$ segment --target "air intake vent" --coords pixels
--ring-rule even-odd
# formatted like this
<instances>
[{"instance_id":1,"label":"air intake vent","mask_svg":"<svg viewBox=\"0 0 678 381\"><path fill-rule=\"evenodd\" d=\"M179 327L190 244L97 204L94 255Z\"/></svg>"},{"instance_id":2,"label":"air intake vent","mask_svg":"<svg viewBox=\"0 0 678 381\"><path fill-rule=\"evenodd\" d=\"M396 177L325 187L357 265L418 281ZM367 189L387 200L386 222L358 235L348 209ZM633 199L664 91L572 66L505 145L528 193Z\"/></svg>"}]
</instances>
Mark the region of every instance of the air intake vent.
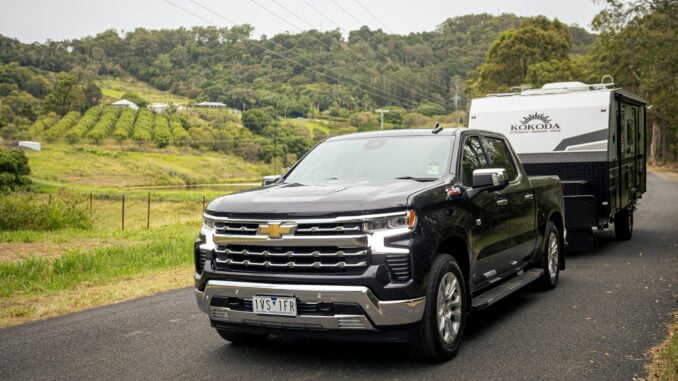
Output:
<instances>
[{"instance_id":1,"label":"air intake vent","mask_svg":"<svg viewBox=\"0 0 678 381\"><path fill-rule=\"evenodd\" d=\"M202 251L198 248L196 248L195 253L195 262L196 272L200 274L204 271L204 268L207 257L207 253L206 253Z\"/></svg>"},{"instance_id":2,"label":"air intake vent","mask_svg":"<svg viewBox=\"0 0 678 381\"><path fill-rule=\"evenodd\" d=\"M390 271L393 279L399 281L404 281L410 279L410 259L409 254L391 254L386 256L386 261Z\"/></svg>"}]
</instances>

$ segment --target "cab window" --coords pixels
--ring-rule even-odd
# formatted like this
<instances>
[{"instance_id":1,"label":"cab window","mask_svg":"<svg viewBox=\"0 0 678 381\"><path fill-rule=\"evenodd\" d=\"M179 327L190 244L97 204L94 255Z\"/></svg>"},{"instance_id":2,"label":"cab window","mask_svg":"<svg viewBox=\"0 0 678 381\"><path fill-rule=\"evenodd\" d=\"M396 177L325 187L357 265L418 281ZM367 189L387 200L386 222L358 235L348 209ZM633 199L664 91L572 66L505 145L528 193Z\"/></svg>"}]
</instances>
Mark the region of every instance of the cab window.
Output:
<instances>
[{"instance_id":1,"label":"cab window","mask_svg":"<svg viewBox=\"0 0 678 381\"><path fill-rule=\"evenodd\" d=\"M462 167L462 184L466 186L472 186L473 171L477 169L488 168L488 163L485 155L482 149L480 141L477 137L468 137L465 141L463 148Z\"/></svg>"},{"instance_id":2,"label":"cab window","mask_svg":"<svg viewBox=\"0 0 678 381\"><path fill-rule=\"evenodd\" d=\"M502 168L506 170L506 175L509 181L513 181L517 178L518 172L515 164L506 143L501 139L489 137L484 137L482 140L483 144L483 148L487 155L490 168Z\"/></svg>"}]
</instances>

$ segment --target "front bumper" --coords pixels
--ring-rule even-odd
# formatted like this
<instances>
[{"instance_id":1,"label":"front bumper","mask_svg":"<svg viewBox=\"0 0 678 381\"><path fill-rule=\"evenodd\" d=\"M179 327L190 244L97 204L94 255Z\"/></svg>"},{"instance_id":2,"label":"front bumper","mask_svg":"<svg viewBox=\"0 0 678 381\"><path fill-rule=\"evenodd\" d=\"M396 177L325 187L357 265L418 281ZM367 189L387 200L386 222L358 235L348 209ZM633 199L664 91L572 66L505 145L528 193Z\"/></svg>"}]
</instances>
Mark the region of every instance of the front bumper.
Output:
<instances>
[{"instance_id":1,"label":"front bumper","mask_svg":"<svg viewBox=\"0 0 678 381\"><path fill-rule=\"evenodd\" d=\"M381 328L406 325L417 322L422 319L426 302L425 297L402 300L380 301L369 288L361 286L254 283L233 281L208 280L204 291L196 290L196 297L200 309L209 315L212 321L239 325L282 329L321 330L350 330L377 331ZM363 314L309 315L299 315L295 317L259 315L249 311L237 310L227 307L211 305L214 297L251 299L256 294L294 296L299 303L339 303L354 304L362 308Z\"/></svg>"}]
</instances>

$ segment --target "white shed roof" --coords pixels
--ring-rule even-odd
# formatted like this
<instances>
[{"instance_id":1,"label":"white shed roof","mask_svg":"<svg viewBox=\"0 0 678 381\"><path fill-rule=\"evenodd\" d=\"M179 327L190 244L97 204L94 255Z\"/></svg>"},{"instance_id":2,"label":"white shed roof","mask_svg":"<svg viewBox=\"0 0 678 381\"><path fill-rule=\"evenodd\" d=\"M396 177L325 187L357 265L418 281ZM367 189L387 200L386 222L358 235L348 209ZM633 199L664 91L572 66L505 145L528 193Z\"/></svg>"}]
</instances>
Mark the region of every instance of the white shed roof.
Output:
<instances>
[{"instance_id":1,"label":"white shed roof","mask_svg":"<svg viewBox=\"0 0 678 381\"><path fill-rule=\"evenodd\" d=\"M135 103L125 99L121 99L121 100L111 103L111 105L118 106L137 106Z\"/></svg>"},{"instance_id":2,"label":"white shed roof","mask_svg":"<svg viewBox=\"0 0 678 381\"><path fill-rule=\"evenodd\" d=\"M195 105L198 106L217 107L226 107L226 104L225 104L221 102L213 102L205 101L197 104Z\"/></svg>"}]
</instances>

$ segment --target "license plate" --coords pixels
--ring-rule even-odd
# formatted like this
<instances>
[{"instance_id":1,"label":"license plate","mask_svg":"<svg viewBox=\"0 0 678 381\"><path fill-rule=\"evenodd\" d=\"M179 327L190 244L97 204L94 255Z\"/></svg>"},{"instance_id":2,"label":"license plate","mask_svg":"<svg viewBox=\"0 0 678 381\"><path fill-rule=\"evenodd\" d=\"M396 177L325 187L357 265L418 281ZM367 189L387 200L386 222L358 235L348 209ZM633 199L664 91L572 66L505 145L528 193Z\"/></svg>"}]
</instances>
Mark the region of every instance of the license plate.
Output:
<instances>
[{"instance_id":1,"label":"license plate","mask_svg":"<svg viewBox=\"0 0 678 381\"><path fill-rule=\"evenodd\" d=\"M297 307L296 298L292 297L274 296L262 296L254 295L252 299L253 312L257 314L266 315L297 316Z\"/></svg>"}]
</instances>

